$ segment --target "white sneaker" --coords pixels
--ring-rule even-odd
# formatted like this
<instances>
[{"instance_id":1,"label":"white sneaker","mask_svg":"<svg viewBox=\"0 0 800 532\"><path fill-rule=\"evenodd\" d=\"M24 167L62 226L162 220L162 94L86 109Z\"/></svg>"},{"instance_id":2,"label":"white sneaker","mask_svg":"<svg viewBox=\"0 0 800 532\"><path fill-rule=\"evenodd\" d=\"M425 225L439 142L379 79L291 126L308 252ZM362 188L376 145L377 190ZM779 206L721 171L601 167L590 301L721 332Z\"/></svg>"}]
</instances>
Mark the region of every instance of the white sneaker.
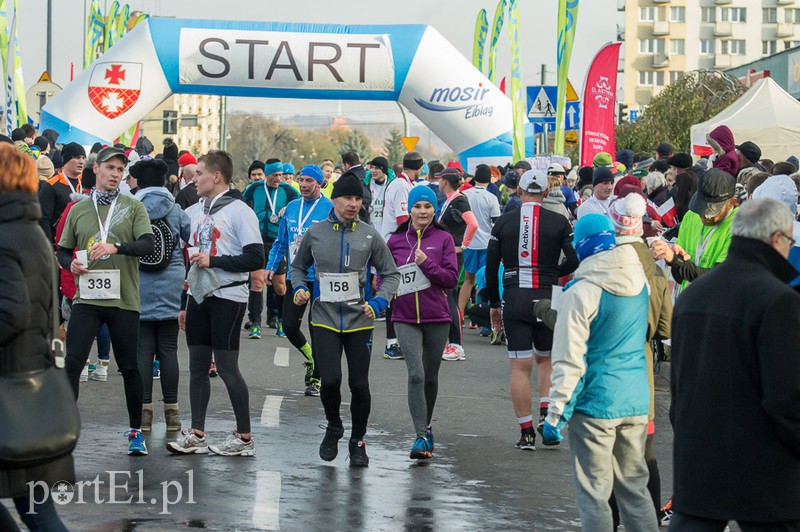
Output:
<instances>
[{"instance_id":1,"label":"white sneaker","mask_svg":"<svg viewBox=\"0 0 800 532\"><path fill-rule=\"evenodd\" d=\"M89 366L90 365L86 364L83 369L80 375L79 381L82 382L87 382L89 377Z\"/></svg>"},{"instance_id":2,"label":"white sneaker","mask_svg":"<svg viewBox=\"0 0 800 532\"><path fill-rule=\"evenodd\" d=\"M241 456L252 457L256 455L254 440L251 435L251 440L246 442L241 439L241 435L236 432L232 432L227 438L223 444L218 446L210 446L209 449L214 454L225 456Z\"/></svg>"},{"instance_id":3,"label":"white sneaker","mask_svg":"<svg viewBox=\"0 0 800 532\"><path fill-rule=\"evenodd\" d=\"M465 360L465 353L463 347L459 345L454 343L450 343L445 347L442 359L446 361L456 361Z\"/></svg>"},{"instance_id":4,"label":"white sneaker","mask_svg":"<svg viewBox=\"0 0 800 532\"><path fill-rule=\"evenodd\" d=\"M166 449L175 454L207 454L209 450L205 436L200 437L191 429L182 431L176 441L166 443Z\"/></svg>"},{"instance_id":5,"label":"white sneaker","mask_svg":"<svg viewBox=\"0 0 800 532\"><path fill-rule=\"evenodd\" d=\"M106 382L108 377L108 361L100 360L94 371L89 374L89 380L95 381Z\"/></svg>"}]
</instances>

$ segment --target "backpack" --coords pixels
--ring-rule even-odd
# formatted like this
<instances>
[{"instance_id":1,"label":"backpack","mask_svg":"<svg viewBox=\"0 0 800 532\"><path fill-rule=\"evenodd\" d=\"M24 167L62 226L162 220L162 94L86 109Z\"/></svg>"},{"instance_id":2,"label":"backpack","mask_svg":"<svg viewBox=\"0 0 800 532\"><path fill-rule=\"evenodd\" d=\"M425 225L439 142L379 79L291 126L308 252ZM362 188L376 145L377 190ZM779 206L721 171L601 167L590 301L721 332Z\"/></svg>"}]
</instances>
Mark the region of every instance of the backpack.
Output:
<instances>
[{"instance_id":1,"label":"backpack","mask_svg":"<svg viewBox=\"0 0 800 532\"><path fill-rule=\"evenodd\" d=\"M155 242L155 249L152 254L144 255L139 258L139 269L146 272L157 272L165 269L170 263L173 252L176 246L176 240L164 218L160 218L150 222Z\"/></svg>"}]
</instances>

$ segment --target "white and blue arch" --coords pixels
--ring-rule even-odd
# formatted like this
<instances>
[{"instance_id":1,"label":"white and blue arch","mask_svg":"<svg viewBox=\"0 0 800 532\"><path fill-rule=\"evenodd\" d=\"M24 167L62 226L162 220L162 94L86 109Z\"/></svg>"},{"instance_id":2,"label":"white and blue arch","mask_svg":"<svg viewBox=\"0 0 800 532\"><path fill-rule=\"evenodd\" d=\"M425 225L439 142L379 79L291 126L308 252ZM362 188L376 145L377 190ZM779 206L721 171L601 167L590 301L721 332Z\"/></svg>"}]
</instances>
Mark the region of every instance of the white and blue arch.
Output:
<instances>
[{"instance_id":1,"label":"white and blue arch","mask_svg":"<svg viewBox=\"0 0 800 532\"><path fill-rule=\"evenodd\" d=\"M457 153L464 164L481 158L511 156L511 101L432 27L423 25L335 25L195 20L149 18L133 30L47 104L42 110L41 127L59 130L62 139L88 145L98 141L109 143L173 93L202 94L267 98L289 98L399 101ZM109 117L90 102L90 88L109 81L97 69L112 68L114 64L132 65L125 87L140 87L136 102L119 116Z\"/></svg>"}]
</instances>

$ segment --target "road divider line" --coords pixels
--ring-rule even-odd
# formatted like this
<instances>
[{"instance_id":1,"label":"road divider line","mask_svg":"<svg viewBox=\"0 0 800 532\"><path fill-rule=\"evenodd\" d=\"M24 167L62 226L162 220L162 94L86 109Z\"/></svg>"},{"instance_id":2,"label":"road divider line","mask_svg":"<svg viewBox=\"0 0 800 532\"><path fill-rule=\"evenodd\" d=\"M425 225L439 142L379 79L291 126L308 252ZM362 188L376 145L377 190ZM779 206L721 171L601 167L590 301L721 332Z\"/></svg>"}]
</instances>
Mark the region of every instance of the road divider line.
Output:
<instances>
[{"instance_id":1,"label":"road divider line","mask_svg":"<svg viewBox=\"0 0 800 532\"><path fill-rule=\"evenodd\" d=\"M284 396L277 396L269 395L265 397L261 415L261 424L265 426L275 428L279 427L280 421L280 411Z\"/></svg>"},{"instance_id":2,"label":"road divider line","mask_svg":"<svg viewBox=\"0 0 800 532\"><path fill-rule=\"evenodd\" d=\"M280 367L289 367L289 355L290 353L288 348L284 347L277 347L275 352L274 359L274 365Z\"/></svg>"},{"instance_id":3,"label":"road divider line","mask_svg":"<svg viewBox=\"0 0 800 532\"><path fill-rule=\"evenodd\" d=\"M253 526L259 529L266 530L280 530L280 520L281 473L277 471L262 471L257 471L257 477L256 496L252 519Z\"/></svg>"}]
</instances>

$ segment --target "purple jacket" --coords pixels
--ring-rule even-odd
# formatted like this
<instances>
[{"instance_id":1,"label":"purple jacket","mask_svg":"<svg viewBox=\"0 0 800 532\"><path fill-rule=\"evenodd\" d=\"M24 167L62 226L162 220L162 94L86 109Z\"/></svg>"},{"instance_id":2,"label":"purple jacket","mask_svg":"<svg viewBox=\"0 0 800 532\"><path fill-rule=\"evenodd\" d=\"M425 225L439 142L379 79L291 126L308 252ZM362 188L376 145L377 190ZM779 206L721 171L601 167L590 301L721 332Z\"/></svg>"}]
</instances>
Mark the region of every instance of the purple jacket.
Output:
<instances>
[{"instance_id":1,"label":"purple jacket","mask_svg":"<svg viewBox=\"0 0 800 532\"><path fill-rule=\"evenodd\" d=\"M404 323L426 323L451 322L451 317L446 292L458 284L458 269L454 241L450 233L429 225L422 233L420 247L428 257L419 267L431 283L430 287L418 292L396 297L393 302L392 321ZM397 265L400 266L414 262L414 256L418 243L416 231L409 222L408 229L405 233L394 233L389 237L388 246Z\"/></svg>"},{"instance_id":2,"label":"purple jacket","mask_svg":"<svg viewBox=\"0 0 800 532\"><path fill-rule=\"evenodd\" d=\"M731 131L727 126L721 125L714 129L708 136L717 143L724 152L722 155L718 155L712 166L727 172L736 177L739 169L739 160L735 148L735 144L734 137Z\"/></svg>"}]
</instances>

